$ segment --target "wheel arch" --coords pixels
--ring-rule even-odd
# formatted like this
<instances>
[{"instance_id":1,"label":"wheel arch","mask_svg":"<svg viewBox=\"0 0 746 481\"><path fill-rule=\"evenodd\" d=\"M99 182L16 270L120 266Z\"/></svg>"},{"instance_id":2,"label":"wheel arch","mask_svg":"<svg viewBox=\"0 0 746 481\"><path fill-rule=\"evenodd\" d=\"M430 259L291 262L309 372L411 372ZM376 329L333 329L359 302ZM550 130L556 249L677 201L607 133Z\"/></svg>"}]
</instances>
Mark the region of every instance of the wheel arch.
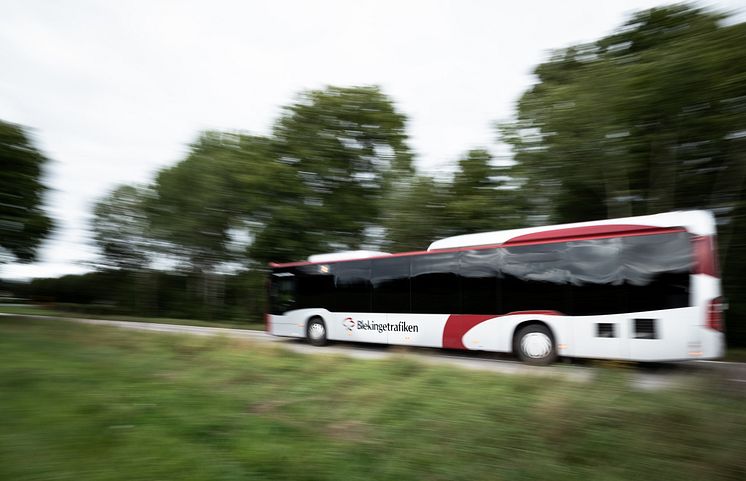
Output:
<instances>
[{"instance_id":1,"label":"wheel arch","mask_svg":"<svg viewBox=\"0 0 746 481\"><path fill-rule=\"evenodd\" d=\"M551 325L551 324L545 321L537 319L530 319L521 322L516 325L513 329L511 337L511 351L514 355L517 351L516 348L517 336L520 331L525 327L532 325L539 325L545 327L549 332L553 342L556 346L557 342L557 335Z\"/></svg>"},{"instance_id":2,"label":"wheel arch","mask_svg":"<svg viewBox=\"0 0 746 481\"><path fill-rule=\"evenodd\" d=\"M305 322L307 328L309 322L314 319L319 319L326 324L326 319L321 315L317 313L313 313L313 314L308 315Z\"/></svg>"}]
</instances>

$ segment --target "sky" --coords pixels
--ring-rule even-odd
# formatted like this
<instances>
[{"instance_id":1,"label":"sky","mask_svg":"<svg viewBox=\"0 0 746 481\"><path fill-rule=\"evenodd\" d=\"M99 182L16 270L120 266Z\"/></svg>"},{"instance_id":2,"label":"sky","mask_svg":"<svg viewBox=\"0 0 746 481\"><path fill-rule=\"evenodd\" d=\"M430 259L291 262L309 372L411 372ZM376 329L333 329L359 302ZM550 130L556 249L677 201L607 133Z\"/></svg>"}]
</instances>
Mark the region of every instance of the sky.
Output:
<instances>
[{"instance_id":1,"label":"sky","mask_svg":"<svg viewBox=\"0 0 746 481\"><path fill-rule=\"evenodd\" d=\"M472 148L487 148L503 157L510 153L498 143L495 124L511 118L517 98L534 82L531 71L555 49L595 40L617 29L634 11L666 4L660 1L630 0L418 1L412 0L340 1L100 1L4 1L0 18L0 119L31 127L36 145L52 160L46 171L47 210L58 226L41 248L37 263L0 265L0 277L22 279L63 275L87 271L97 254L89 228L94 203L121 183L149 183L159 169L180 161L200 131L208 129L231 130L268 134L283 105L291 104L300 91L327 86L379 85L409 119L408 132L419 170L431 173L449 170L463 153ZM746 0L725 0L704 5L745 15Z\"/></svg>"}]
</instances>

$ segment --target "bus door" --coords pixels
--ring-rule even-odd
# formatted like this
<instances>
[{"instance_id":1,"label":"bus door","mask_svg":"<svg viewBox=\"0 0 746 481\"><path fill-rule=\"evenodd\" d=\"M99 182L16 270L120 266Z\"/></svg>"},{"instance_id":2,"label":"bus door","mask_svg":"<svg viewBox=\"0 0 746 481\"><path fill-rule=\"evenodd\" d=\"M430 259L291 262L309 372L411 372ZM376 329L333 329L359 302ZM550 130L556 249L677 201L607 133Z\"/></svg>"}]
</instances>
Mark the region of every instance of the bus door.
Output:
<instances>
[{"instance_id":1,"label":"bus door","mask_svg":"<svg viewBox=\"0 0 746 481\"><path fill-rule=\"evenodd\" d=\"M270 278L270 286L269 313L273 315L273 319L271 325L271 330L272 334L281 335L294 335L293 325L287 313L296 308L296 278L294 274L290 272L273 272Z\"/></svg>"}]
</instances>

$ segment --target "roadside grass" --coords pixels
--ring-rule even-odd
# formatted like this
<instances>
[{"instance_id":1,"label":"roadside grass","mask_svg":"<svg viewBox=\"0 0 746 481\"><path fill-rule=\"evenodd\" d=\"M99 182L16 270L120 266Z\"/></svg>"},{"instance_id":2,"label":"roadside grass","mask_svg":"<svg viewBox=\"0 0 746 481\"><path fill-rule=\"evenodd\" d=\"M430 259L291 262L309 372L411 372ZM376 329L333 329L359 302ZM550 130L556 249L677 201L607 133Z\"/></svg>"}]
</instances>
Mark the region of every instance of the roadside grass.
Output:
<instances>
[{"instance_id":1,"label":"roadside grass","mask_svg":"<svg viewBox=\"0 0 746 481\"><path fill-rule=\"evenodd\" d=\"M545 377L505 376L418 364L410 360L362 361L332 356L304 356L277 347L221 337L165 335L42 320L0 317L0 479L69 480L167 479L206 480L268 479L287 480L534 480L662 480L667 479L746 480L746 413L743 393L725 389L717 378L694 378L684 386L666 391L642 392L629 389L625 369L605 369L594 383L579 384Z\"/></svg>"},{"instance_id":2,"label":"roadside grass","mask_svg":"<svg viewBox=\"0 0 746 481\"><path fill-rule=\"evenodd\" d=\"M112 315L104 314L75 312L62 309L57 309L36 305L4 305L0 304L0 313L34 316L45 316L79 318L86 318L110 320L119 320L135 322L146 322L155 323L188 325L210 327L218 327L255 330L263 330L265 325L261 322L219 321L212 321L192 319L154 317Z\"/></svg>"}]
</instances>

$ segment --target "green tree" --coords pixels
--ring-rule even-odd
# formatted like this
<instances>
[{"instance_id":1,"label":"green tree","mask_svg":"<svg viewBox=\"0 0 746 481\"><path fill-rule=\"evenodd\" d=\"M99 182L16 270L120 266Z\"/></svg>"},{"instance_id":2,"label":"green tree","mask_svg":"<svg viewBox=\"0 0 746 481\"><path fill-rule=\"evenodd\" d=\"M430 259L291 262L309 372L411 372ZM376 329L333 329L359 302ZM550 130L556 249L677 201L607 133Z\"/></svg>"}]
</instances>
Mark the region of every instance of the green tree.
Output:
<instances>
[{"instance_id":1,"label":"green tree","mask_svg":"<svg viewBox=\"0 0 746 481\"><path fill-rule=\"evenodd\" d=\"M446 227L443 232L448 235L454 235L499 230L524 226L524 210L521 192L509 184L510 178L506 175L505 168L497 168L490 153L482 149L475 149L468 152L458 163L458 169L446 193L447 199L445 214Z\"/></svg>"},{"instance_id":2,"label":"green tree","mask_svg":"<svg viewBox=\"0 0 746 481\"><path fill-rule=\"evenodd\" d=\"M503 138L513 146L518 164L516 172L527 179L543 203L538 208L560 220L578 220L579 216L617 216L663 211L679 207L716 207L722 200L732 205L732 194L743 190L743 131L746 127L744 91L746 78L743 68L746 52L739 44L746 36L746 24L721 26L722 15L684 6L673 6L638 13L616 33L592 44L573 47L555 53L550 61L536 68L537 83L520 98L516 121L503 126ZM571 198L580 209L570 208Z\"/></svg>"},{"instance_id":3,"label":"green tree","mask_svg":"<svg viewBox=\"0 0 746 481\"><path fill-rule=\"evenodd\" d=\"M0 262L14 260L22 262L34 261L39 246L52 230L53 222L42 209L46 188L42 181L44 165L48 162L47 158L35 147L26 129L21 126L0 120Z\"/></svg>"},{"instance_id":4,"label":"green tree","mask_svg":"<svg viewBox=\"0 0 746 481\"><path fill-rule=\"evenodd\" d=\"M720 241L726 285L732 299L737 296L733 286L746 287L741 260L746 254L746 233L735 228L746 214L744 194L746 175L746 50L742 46L746 38L746 24L723 23L724 15L690 6L678 5L639 12L615 33L590 44L572 47L556 52L549 61L535 68L537 83L519 99L516 120L501 127L503 137L513 148L517 165L513 174L524 179L526 190L532 192L533 212L562 222L660 212L684 208L709 208L717 213L720 225ZM736 309L746 310L733 300Z\"/></svg>"},{"instance_id":5,"label":"green tree","mask_svg":"<svg viewBox=\"0 0 746 481\"><path fill-rule=\"evenodd\" d=\"M282 261L296 258L310 253L360 247L366 240L366 232L379 224L383 201L390 191L395 180L412 172L412 155L407 145L406 118L395 109L393 102L376 87L329 87L323 90L303 92L297 102L285 108L274 129L277 158L276 162L290 168L282 172L288 175L276 180L288 189L273 201L271 221L255 240L254 257Z\"/></svg>"},{"instance_id":6,"label":"green tree","mask_svg":"<svg viewBox=\"0 0 746 481\"><path fill-rule=\"evenodd\" d=\"M152 260L152 254L153 245L149 236L148 222L145 212L145 204L148 194L146 189L128 185L123 185L116 188L95 204L92 225L95 240L101 250L104 266L109 267L134 270L146 268Z\"/></svg>"},{"instance_id":7,"label":"green tree","mask_svg":"<svg viewBox=\"0 0 746 481\"><path fill-rule=\"evenodd\" d=\"M149 225L145 210L145 204L150 193L147 188L128 185L121 185L97 202L94 208L92 223L94 239L98 246L101 254L98 264L99 273L108 271L109 275L82 277L91 280L88 287L92 289L95 282L107 281L106 285L97 286L95 290L111 290L110 299L116 299L115 304L124 312L132 312L140 314L155 314L157 294L156 276L150 269L150 265L157 255L155 242L151 239Z\"/></svg>"},{"instance_id":8,"label":"green tree","mask_svg":"<svg viewBox=\"0 0 746 481\"><path fill-rule=\"evenodd\" d=\"M448 236L513 228L525 225L525 207L521 191L514 188L514 180L506 175L506 167L497 167L490 153L483 149L473 149L458 161L458 169L451 180L437 180L424 175L417 175L400 182L387 202L384 220L389 248L396 250L423 250L433 241Z\"/></svg>"},{"instance_id":9,"label":"green tree","mask_svg":"<svg viewBox=\"0 0 746 481\"><path fill-rule=\"evenodd\" d=\"M270 194L265 188L271 181L276 165L272 160L271 145L267 139L235 133L206 132L191 146L189 155L176 165L158 172L153 187L153 195L149 197L145 205L150 233L158 249L178 264L177 268L185 272L189 280L186 287L192 299L201 299L193 314L205 318L211 318L224 311L226 289L224 271L245 268L250 265L245 255L246 244L239 238L255 236L253 230L263 228L267 207L272 201Z\"/></svg>"},{"instance_id":10,"label":"green tree","mask_svg":"<svg viewBox=\"0 0 746 481\"><path fill-rule=\"evenodd\" d=\"M414 175L396 184L392 192L387 198L384 206L383 225L386 231L386 248L395 251L409 251L426 249L431 242L445 235L447 190L448 186L445 182L440 182L426 175Z\"/></svg>"},{"instance_id":11,"label":"green tree","mask_svg":"<svg viewBox=\"0 0 746 481\"><path fill-rule=\"evenodd\" d=\"M217 274L228 269L245 268L260 272L267 261L295 260L311 253L360 246L380 222L381 198L389 192L398 174L411 173L411 155L406 144L405 118L395 111L392 102L375 87L345 88L330 87L321 91L304 92L297 102L285 108L274 129L274 137L270 139L236 133L206 132L192 145L186 158L174 166L160 171L144 204L147 232L151 245L173 261L194 280L188 287L194 295L202 298L209 312L225 298L224 277ZM108 230L119 221L118 215L134 215L125 197L132 192L119 192L118 198L110 200L117 206L103 205L98 209L99 231ZM138 263L136 243L126 239L112 239L104 232L103 250L133 265Z\"/></svg>"},{"instance_id":12,"label":"green tree","mask_svg":"<svg viewBox=\"0 0 746 481\"><path fill-rule=\"evenodd\" d=\"M201 273L213 271L219 264L243 260L243 252L235 246L236 230L247 229L272 199L264 187L271 182L273 165L269 142L263 138L231 133L206 132L191 146L189 155L175 166L159 171L153 187L154 195L145 203L152 236L159 241L173 259L179 260L186 270Z\"/></svg>"}]
</instances>

